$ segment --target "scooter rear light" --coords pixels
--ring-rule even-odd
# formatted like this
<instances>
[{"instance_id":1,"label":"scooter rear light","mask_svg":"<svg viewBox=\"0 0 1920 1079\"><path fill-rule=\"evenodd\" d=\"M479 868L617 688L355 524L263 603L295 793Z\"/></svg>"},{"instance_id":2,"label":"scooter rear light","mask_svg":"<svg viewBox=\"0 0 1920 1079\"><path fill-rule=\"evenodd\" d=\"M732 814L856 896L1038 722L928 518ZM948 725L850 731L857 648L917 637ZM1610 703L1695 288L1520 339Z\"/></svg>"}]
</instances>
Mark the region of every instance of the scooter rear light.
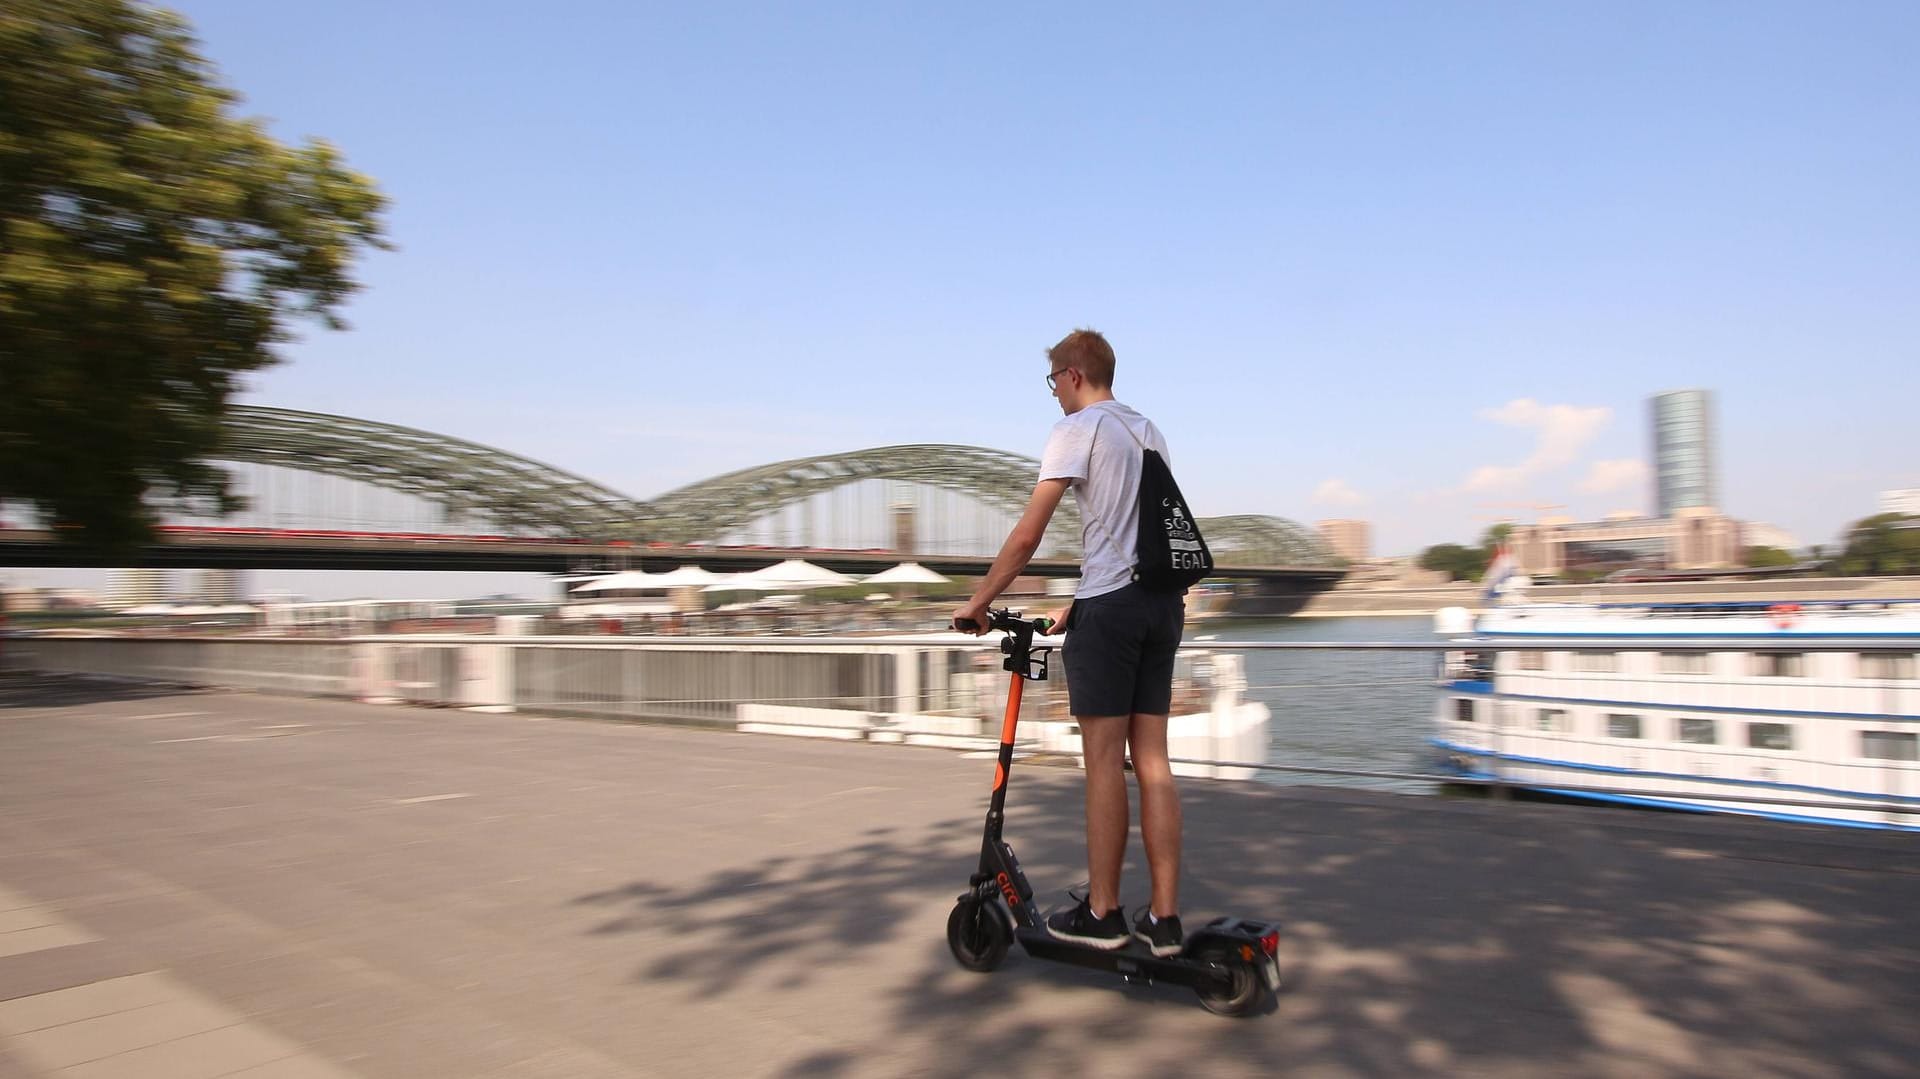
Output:
<instances>
[{"instance_id":1,"label":"scooter rear light","mask_svg":"<svg viewBox=\"0 0 1920 1079\"><path fill-rule=\"evenodd\" d=\"M1259 939L1261 949L1266 956L1276 956L1278 944L1278 931L1274 930L1262 935Z\"/></svg>"}]
</instances>

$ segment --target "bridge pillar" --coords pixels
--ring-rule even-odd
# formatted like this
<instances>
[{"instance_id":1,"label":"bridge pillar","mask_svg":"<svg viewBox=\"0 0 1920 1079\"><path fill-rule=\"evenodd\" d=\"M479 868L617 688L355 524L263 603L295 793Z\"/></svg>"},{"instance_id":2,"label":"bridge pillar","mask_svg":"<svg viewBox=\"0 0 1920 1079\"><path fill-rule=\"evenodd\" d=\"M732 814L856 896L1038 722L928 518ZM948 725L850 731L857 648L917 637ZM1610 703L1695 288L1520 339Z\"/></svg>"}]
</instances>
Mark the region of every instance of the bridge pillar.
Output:
<instances>
[{"instance_id":1,"label":"bridge pillar","mask_svg":"<svg viewBox=\"0 0 1920 1079\"><path fill-rule=\"evenodd\" d=\"M1258 579L1236 581L1227 608L1233 615L1276 617L1292 615L1302 609L1316 594L1328 587L1329 582L1294 580Z\"/></svg>"},{"instance_id":2,"label":"bridge pillar","mask_svg":"<svg viewBox=\"0 0 1920 1079\"><path fill-rule=\"evenodd\" d=\"M917 523L915 506L910 503L895 503L891 508L893 550L900 555L912 555L917 553L916 529Z\"/></svg>"}]
</instances>

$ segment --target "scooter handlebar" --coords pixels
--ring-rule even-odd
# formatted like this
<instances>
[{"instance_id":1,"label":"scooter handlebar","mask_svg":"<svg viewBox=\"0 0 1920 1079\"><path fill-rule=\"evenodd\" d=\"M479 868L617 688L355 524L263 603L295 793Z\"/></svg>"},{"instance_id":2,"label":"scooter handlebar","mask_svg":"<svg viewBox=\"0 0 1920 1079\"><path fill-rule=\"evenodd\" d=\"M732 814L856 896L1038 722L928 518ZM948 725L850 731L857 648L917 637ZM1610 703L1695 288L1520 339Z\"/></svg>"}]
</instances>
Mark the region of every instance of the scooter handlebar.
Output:
<instances>
[{"instance_id":1,"label":"scooter handlebar","mask_svg":"<svg viewBox=\"0 0 1920 1079\"><path fill-rule=\"evenodd\" d=\"M1006 632L1018 632L1024 628L1039 634L1047 634L1052 629L1053 621L1045 616L1024 620L1019 613L1004 609L989 609L988 629ZM978 629L978 622L972 619L956 619L953 624L956 629L966 633Z\"/></svg>"}]
</instances>

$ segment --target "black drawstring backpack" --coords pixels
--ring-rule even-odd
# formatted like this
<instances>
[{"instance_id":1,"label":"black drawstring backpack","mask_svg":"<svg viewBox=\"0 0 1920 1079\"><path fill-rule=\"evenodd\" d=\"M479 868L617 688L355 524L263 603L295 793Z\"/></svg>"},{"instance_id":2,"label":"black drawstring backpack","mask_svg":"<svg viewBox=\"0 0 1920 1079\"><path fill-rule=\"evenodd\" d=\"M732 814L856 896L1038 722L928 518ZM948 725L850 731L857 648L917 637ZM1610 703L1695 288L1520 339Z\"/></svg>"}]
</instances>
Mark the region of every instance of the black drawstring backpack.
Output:
<instances>
[{"instance_id":1,"label":"black drawstring backpack","mask_svg":"<svg viewBox=\"0 0 1920 1079\"><path fill-rule=\"evenodd\" d=\"M1123 422L1122 426L1139 447L1142 454L1138 500L1138 526L1133 580L1151 591L1181 594L1213 571L1213 561L1209 549L1167 463L1158 452L1146 446Z\"/></svg>"}]
</instances>

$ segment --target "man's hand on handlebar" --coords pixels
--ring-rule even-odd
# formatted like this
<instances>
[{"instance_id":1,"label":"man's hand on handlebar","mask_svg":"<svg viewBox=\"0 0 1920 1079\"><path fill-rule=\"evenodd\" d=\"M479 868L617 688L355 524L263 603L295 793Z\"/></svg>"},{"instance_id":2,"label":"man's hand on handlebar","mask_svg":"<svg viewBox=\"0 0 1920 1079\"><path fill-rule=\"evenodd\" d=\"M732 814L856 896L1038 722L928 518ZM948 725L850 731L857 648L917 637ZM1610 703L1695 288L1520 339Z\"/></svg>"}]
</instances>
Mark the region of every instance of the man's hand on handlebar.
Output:
<instances>
[{"instance_id":1,"label":"man's hand on handlebar","mask_svg":"<svg viewBox=\"0 0 1920 1079\"><path fill-rule=\"evenodd\" d=\"M1053 631L1057 623L1045 616L1028 619L1022 618L1019 613L1004 609L996 610L988 608L976 609L970 605L955 612L951 625L957 631L980 636L989 632L998 631L1018 636L1022 641L1030 641L1035 634L1045 635Z\"/></svg>"},{"instance_id":2,"label":"man's hand on handlebar","mask_svg":"<svg viewBox=\"0 0 1920 1079\"><path fill-rule=\"evenodd\" d=\"M990 631L989 601L972 600L954 612L952 623L957 631L981 637Z\"/></svg>"},{"instance_id":3,"label":"man's hand on handlebar","mask_svg":"<svg viewBox=\"0 0 1920 1079\"><path fill-rule=\"evenodd\" d=\"M1066 607L1052 613L1050 617L1050 625L1040 631L1044 634L1050 635L1064 632L1072 609L1071 599Z\"/></svg>"}]
</instances>

